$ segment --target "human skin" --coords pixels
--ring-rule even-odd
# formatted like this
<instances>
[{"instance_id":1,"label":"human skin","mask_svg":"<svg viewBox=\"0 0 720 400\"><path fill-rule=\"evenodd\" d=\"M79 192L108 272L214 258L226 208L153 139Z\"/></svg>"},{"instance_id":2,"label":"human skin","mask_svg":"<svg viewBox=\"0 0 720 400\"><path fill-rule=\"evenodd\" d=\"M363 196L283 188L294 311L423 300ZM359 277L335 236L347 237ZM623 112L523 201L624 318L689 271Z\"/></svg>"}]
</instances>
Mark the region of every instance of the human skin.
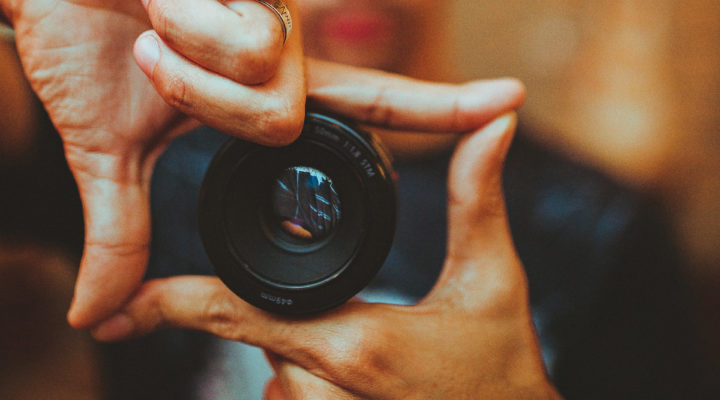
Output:
<instances>
[{"instance_id":1,"label":"human skin","mask_svg":"<svg viewBox=\"0 0 720 400\"><path fill-rule=\"evenodd\" d=\"M226 7L213 0L153 0L144 4L137 0L1 0L0 6L4 15L14 28L17 48L26 76L62 137L68 163L76 179L83 203L85 222L85 245L74 297L68 319L75 328L89 328L117 311L138 287L146 269L150 237L149 185L155 160L174 137L201 122L243 138L269 145L287 144L296 138L302 127L305 94L300 29L296 29L284 49L277 19L268 9L251 0L234 1ZM157 43L158 51L154 53L148 43ZM179 26L183 27L183 41L179 41ZM141 33L146 40L133 44ZM152 54L159 56L160 61L155 64Z\"/></svg>"},{"instance_id":2,"label":"human skin","mask_svg":"<svg viewBox=\"0 0 720 400\"><path fill-rule=\"evenodd\" d=\"M382 73L311 60L307 63L309 98L330 111L364 122L393 128L445 132L470 132L454 153L449 180L449 230L447 258L439 281L427 297L414 307L351 302L333 311L313 317L287 318L266 313L242 301L214 277L178 277L147 282L123 311L93 331L98 340L123 340L169 326L204 330L228 339L241 341L264 348L277 375L267 386L266 399L368 398L381 399L491 398L496 399L547 399L560 398L546 378L529 310L525 272L513 246L504 203L501 172L516 124L514 113L506 112L521 105L524 94L522 86L513 81L476 82L464 85L431 84ZM383 101L375 102L379 92Z\"/></svg>"},{"instance_id":3,"label":"human skin","mask_svg":"<svg viewBox=\"0 0 720 400\"><path fill-rule=\"evenodd\" d=\"M298 4L303 24L305 52L310 56L340 63L428 77L430 71L443 64L444 59L431 59L427 55L439 56L439 43L432 38L442 36L441 30L448 7L446 3L429 0L300 0ZM418 57L424 58L422 63L416 62Z\"/></svg>"}]
</instances>

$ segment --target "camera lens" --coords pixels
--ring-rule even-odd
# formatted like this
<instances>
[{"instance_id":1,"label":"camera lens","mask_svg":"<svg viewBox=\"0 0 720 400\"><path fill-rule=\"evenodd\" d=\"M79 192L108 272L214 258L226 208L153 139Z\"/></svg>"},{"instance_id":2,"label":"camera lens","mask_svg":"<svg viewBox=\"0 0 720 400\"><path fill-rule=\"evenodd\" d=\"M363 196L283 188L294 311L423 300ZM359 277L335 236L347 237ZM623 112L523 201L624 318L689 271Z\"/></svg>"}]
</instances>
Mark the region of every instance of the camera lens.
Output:
<instances>
[{"instance_id":1,"label":"camera lens","mask_svg":"<svg viewBox=\"0 0 720 400\"><path fill-rule=\"evenodd\" d=\"M275 181L272 193L272 206L277 222L287 234L300 241L315 242L325 238L333 232L341 219L341 206L339 198L332 181L327 175L313 168L302 166L286 168Z\"/></svg>"},{"instance_id":2,"label":"camera lens","mask_svg":"<svg viewBox=\"0 0 720 400\"><path fill-rule=\"evenodd\" d=\"M218 151L209 167L202 185L199 206L199 227L204 246L217 274L230 289L249 303L269 311L286 314L304 314L326 310L343 303L367 285L380 268L391 247L395 229L396 199L392 168L387 154L373 137L334 118L315 113L308 113L302 134L297 141L288 146L277 148L266 147L232 138Z\"/></svg>"}]
</instances>

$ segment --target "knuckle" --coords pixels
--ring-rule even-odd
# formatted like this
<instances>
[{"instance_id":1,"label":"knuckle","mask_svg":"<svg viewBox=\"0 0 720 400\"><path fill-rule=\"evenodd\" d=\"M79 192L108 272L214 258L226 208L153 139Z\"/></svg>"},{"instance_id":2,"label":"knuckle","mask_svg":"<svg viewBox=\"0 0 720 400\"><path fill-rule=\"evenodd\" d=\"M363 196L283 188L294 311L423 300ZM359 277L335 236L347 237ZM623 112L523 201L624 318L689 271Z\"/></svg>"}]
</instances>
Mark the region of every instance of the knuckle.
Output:
<instances>
[{"instance_id":1,"label":"knuckle","mask_svg":"<svg viewBox=\"0 0 720 400\"><path fill-rule=\"evenodd\" d=\"M236 80L242 83L250 85L257 85L265 83L272 79L277 72L280 60L280 54L276 49L269 47L254 47L238 51L234 57L230 67L231 68Z\"/></svg>"},{"instance_id":2,"label":"knuckle","mask_svg":"<svg viewBox=\"0 0 720 400\"><path fill-rule=\"evenodd\" d=\"M86 244L87 252L93 252L96 256L115 257L126 257L144 253L149 250L149 243L143 242L114 242L88 241Z\"/></svg>"},{"instance_id":3,"label":"knuckle","mask_svg":"<svg viewBox=\"0 0 720 400\"><path fill-rule=\"evenodd\" d=\"M363 111L365 119L381 126L386 126L393 118L393 108L389 106L387 98L389 88L384 86L379 88L373 100L366 105Z\"/></svg>"},{"instance_id":4,"label":"knuckle","mask_svg":"<svg viewBox=\"0 0 720 400\"><path fill-rule=\"evenodd\" d=\"M503 275L498 277L493 285L485 285L482 296L473 297L468 308L472 310L478 315L486 315L503 318L516 315L525 311L529 301L527 293L527 283L521 266L519 264L507 270Z\"/></svg>"},{"instance_id":5,"label":"knuckle","mask_svg":"<svg viewBox=\"0 0 720 400\"><path fill-rule=\"evenodd\" d=\"M521 266L513 269L514 273L510 273L503 279L501 284L497 286L495 291L492 294L493 301L489 302L494 310L499 310L501 314L507 315L522 309L527 305L528 298L527 293L527 284L525 276L522 272Z\"/></svg>"},{"instance_id":6,"label":"knuckle","mask_svg":"<svg viewBox=\"0 0 720 400\"><path fill-rule=\"evenodd\" d=\"M186 82L181 77L175 76L156 77L158 91L169 105L178 109L187 109L190 104L188 100L188 88Z\"/></svg>"},{"instance_id":7,"label":"knuckle","mask_svg":"<svg viewBox=\"0 0 720 400\"><path fill-rule=\"evenodd\" d=\"M163 279L159 279L152 281L141 288L140 292L137 294L140 296L146 297L150 306L150 309L160 312L163 310L165 301L164 298L164 294L162 288L163 282L167 281L167 278Z\"/></svg>"},{"instance_id":8,"label":"knuckle","mask_svg":"<svg viewBox=\"0 0 720 400\"><path fill-rule=\"evenodd\" d=\"M291 104L287 101L274 102L274 104L264 115L263 119L259 122L258 131L258 141L263 144L269 146L278 147L288 145L295 141L302 132L304 121L304 114L302 107Z\"/></svg>"},{"instance_id":9,"label":"knuckle","mask_svg":"<svg viewBox=\"0 0 720 400\"><path fill-rule=\"evenodd\" d=\"M255 44L255 48L260 51L263 51L269 53L276 53L283 48L282 37L283 37L282 28L277 22L274 17L271 17L272 21L267 24L261 24L264 26L259 26L253 31L254 33L252 40Z\"/></svg>"},{"instance_id":10,"label":"knuckle","mask_svg":"<svg viewBox=\"0 0 720 400\"><path fill-rule=\"evenodd\" d=\"M147 6L147 12L152 24L153 28L160 36L165 37L167 36L168 32L172 32L172 9L167 1L159 0L149 0Z\"/></svg>"},{"instance_id":11,"label":"knuckle","mask_svg":"<svg viewBox=\"0 0 720 400\"><path fill-rule=\"evenodd\" d=\"M168 278L152 280L142 287L140 291L136 296L138 298L147 298L147 310L152 316L151 320L154 321L154 328L159 328L168 326L171 323L166 312L166 299L163 287L169 280Z\"/></svg>"},{"instance_id":12,"label":"knuckle","mask_svg":"<svg viewBox=\"0 0 720 400\"><path fill-rule=\"evenodd\" d=\"M250 33L241 49L237 51L231 64L232 71L237 75L237 79L243 83L252 85L265 83L275 76L279 65L283 48L281 32L264 28L255 29ZM276 27L277 23L271 26Z\"/></svg>"},{"instance_id":13,"label":"knuckle","mask_svg":"<svg viewBox=\"0 0 720 400\"><path fill-rule=\"evenodd\" d=\"M490 188L484 194L482 198L476 201L474 205L476 209L477 214L476 218L486 218L490 217L499 218L504 218L506 214L505 211L505 200L503 194L498 190L494 190Z\"/></svg>"},{"instance_id":14,"label":"knuckle","mask_svg":"<svg viewBox=\"0 0 720 400\"><path fill-rule=\"evenodd\" d=\"M228 298L226 294L218 290L206 299L200 319L209 326L214 334L227 339L236 340L243 340L244 338L239 333L238 326L241 325L237 320L237 316L234 310L234 306Z\"/></svg>"},{"instance_id":15,"label":"knuckle","mask_svg":"<svg viewBox=\"0 0 720 400\"><path fill-rule=\"evenodd\" d=\"M357 382L363 382L367 384L372 384L385 375L389 368L388 361L386 357L389 353L387 336L383 328L374 322L360 320L347 327L348 334L337 336L326 344L327 357L325 359L328 364L324 370L335 372L338 378L342 378Z\"/></svg>"},{"instance_id":16,"label":"knuckle","mask_svg":"<svg viewBox=\"0 0 720 400\"><path fill-rule=\"evenodd\" d=\"M468 193L451 187L448 193L448 209L458 209L464 211L462 218L467 220L480 222L488 218L498 218L502 219L506 218L506 210L505 199L500 184L496 185L488 185L489 187L483 189L479 192Z\"/></svg>"}]
</instances>

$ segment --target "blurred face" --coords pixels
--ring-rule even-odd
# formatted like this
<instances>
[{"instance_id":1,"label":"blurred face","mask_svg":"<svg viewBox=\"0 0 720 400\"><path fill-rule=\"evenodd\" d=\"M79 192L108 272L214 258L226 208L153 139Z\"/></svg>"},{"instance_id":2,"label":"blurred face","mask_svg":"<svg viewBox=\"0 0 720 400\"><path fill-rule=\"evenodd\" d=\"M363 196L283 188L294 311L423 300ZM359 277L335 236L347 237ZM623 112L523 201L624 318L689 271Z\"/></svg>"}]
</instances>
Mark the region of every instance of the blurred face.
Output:
<instances>
[{"instance_id":1,"label":"blurred face","mask_svg":"<svg viewBox=\"0 0 720 400\"><path fill-rule=\"evenodd\" d=\"M445 60L440 49L441 24L446 23L446 12L449 8L448 2L433 0L296 0L302 19L305 52L308 56L356 66L374 68L440 80L451 79L441 67ZM457 135L396 133L373 127L372 131L378 133L397 159L423 157L450 147L457 141Z\"/></svg>"},{"instance_id":2,"label":"blurred face","mask_svg":"<svg viewBox=\"0 0 720 400\"><path fill-rule=\"evenodd\" d=\"M427 29L428 16L432 16L434 8L443 7L444 2L429 0L298 0L298 5L301 10L306 54L310 56L347 64L396 71L401 71L420 43L421 34Z\"/></svg>"}]
</instances>

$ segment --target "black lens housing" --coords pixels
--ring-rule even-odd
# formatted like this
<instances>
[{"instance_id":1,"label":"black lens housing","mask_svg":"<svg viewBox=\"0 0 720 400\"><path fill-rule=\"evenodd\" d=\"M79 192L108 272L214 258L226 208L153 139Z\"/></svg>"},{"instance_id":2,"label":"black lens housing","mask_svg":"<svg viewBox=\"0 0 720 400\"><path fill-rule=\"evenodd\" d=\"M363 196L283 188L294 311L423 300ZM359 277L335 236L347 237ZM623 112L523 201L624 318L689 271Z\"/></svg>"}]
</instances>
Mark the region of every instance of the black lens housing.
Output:
<instances>
[{"instance_id":1,"label":"black lens housing","mask_svg":"<svg viewBox=\"0 0 720 400\"><path fill-rule=\"evenodd\" d=\"M321 312L344 303L368 284L382 265L392 245L396 222L396 192L394 174L388 154L374 137L334 118L316 113L307 113L302 135L291 145L275 149L232 138L216 154L205 176L201 190L199 205L199 227L204 246L217 274L230 289L247 302L265 310L277 313L295 315ZM274 181L284 170L298 166L312 168L322 172L333 182L342 207L342 219L331 234L319 241L306 243L293 237L274 223L270 198Z\"/></svg>"}]
</instances>

